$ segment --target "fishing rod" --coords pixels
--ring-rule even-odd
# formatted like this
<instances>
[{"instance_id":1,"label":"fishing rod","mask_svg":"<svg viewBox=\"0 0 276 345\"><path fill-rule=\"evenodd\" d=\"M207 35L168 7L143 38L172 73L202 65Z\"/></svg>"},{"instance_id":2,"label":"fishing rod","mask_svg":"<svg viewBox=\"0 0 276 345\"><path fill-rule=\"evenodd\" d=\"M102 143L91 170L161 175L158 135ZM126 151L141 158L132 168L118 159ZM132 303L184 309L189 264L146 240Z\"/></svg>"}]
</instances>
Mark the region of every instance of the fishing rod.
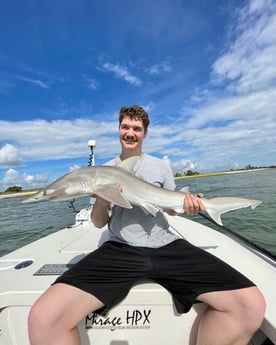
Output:
<instances>
[{"instance_id":1,"label":"fishing rod","mask_svg":"<svg viewBox=\"0 0 276 345\"><path fill-rule=\"evenodd\" d=\"M276 255L271 252L268 250L254 243L245 237L241 235L229 228L223 225L222 226L217 224L216 222L207 215L203 213L200 212L197 214L204 218L210 222L223 229L227 232L231 234L233 236L241 240L248 245L256 249L260 252L264 254L275 262L276 262Z\"/></svg>"}]
</instances>

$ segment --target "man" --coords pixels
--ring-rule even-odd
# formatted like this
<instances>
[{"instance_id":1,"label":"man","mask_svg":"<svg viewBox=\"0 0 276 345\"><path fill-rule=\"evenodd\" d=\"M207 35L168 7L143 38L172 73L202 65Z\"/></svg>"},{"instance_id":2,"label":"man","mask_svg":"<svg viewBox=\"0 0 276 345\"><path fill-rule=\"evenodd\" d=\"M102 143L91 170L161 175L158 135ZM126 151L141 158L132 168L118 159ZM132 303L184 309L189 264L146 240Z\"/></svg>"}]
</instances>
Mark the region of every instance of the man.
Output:
<instances>
[{"instance_id":1,"label":"man","mask_svg":"<svg viewBox=\"0 0 276 345\"><path fill-rule=\"evenodd\" d=\"M199 324L197 340L197 345L246 345L254 333L260 326L264 317L265 303L262 295L252 282L215 257L179 238L169 230L169 226L163 212L158 212L156 217L145 213L142 209L136 206L129 210L113 205L97 196L91 215L91 219L95 226L100 228L108 224L109 232L109 240L62 275L36 302L32 308L29 317L29 331L31 345L67 345L80 344L77 324L91 311L104 314L126 296L133 285L141 279L149 278L164 286L171 293L178 312L188 312L195 300L205 302L208 307ZM107 164L114 165L132 156L140 157L134 169L135 175L149 182L168 189L175 189L172 172L167 162L143 153L142 144L147 135L149 121L148 114L140 106L121 107L119 118L119 136L122 149L121 154ZM187 215L194 214L205 209L198 196L186 195L183 207ZM169 214L173 214L173 210L166 210Z\"/></svg>"}]
</instances>

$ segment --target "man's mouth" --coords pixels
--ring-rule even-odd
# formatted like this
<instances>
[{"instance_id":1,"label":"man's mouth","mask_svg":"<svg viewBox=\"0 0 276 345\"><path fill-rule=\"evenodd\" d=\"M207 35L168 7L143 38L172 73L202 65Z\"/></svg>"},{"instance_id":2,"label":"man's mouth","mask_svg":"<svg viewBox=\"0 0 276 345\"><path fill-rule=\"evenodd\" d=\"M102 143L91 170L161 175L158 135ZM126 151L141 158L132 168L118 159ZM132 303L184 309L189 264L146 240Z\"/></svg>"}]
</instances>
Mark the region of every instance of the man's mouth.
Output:
<instances>
[{"instance_id":1,"label":"man's mouth","mask_svg":"<svg viewBox=\"0 0 276 345\"><path fill-rule=\"evenodd\" d=\"M124 138L124 142L125 142L129 144L136 143L136 140L127 138Z\"/></svg>"}]
</instances>

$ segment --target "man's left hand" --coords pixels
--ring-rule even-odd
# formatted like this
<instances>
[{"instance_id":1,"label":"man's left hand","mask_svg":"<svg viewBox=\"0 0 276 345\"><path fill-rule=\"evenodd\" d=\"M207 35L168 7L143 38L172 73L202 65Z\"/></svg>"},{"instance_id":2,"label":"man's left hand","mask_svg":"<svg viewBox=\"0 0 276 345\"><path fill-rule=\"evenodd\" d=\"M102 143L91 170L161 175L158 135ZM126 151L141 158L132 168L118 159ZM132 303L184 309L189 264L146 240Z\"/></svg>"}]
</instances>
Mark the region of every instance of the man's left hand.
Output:
<instances>
[{"instance_id":1,"label":"man's left hand","mask_svg":"<svg viewBox=\"0 0 276 345\"><path fill-rule=\"evenodd\" d=\"M203 194L201 193L199 193L196 195L189 194L185 195L183 208L185 212L186 215L192 215L196 214L205 210L205 208L201 200L199 199L203 198Z\"/></svg>"}]
</instances>

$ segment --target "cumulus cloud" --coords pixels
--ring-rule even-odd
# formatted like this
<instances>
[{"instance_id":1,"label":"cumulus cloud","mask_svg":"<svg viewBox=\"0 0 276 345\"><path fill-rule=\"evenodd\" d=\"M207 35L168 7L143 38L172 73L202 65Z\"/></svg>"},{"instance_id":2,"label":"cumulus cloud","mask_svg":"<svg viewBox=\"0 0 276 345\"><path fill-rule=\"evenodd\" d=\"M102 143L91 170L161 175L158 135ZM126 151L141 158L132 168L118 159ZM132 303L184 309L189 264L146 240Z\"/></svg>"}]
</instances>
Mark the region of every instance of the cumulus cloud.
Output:
<instances>
[{"instance_id":1,"label":"cumulus cloud","mask_svg":"<svg viewBox=\"0 0 276 345\"><path fill-rule=\"evenodd\" d=\"M22 157L21 159L19 149L14 146L10 144L6 144L1 148L0 149L0 167L15 166L22 164Z\"/></svg>"},{"instance_id":2,"label":"cumulus cloud","mask_svg":"<svg viewBox=\"0 0 276 345\"><path fill-rule=\"evenodd\" d=\"M5 174L1 182L2 182L2 184L7 186L11 186L19 184L20 179L19 176L18 172L14 169L8 169Z\"/></svg>"},{"instance_id":3,"label":"cumulus cloud","mask_svg":"<svg viewBox=\"0 0 276 345\"><path fill-rule=\"evenodd\" d=\"M34 187L42 185L45 185L49 180L49 174L47 173L40 174L34 175L30 175L24 172L21 179L25 186L26 184L30 187Z\"/></svg>"},{"instance_id":4,"label":"cumulus cloud","mask_svg":"<svg viewBox=\"0 0 276 345\"><path fill-rule=\"evenodd\" d=\"M197 164L189 160L187 160L183 159L176 162L171 163L174 173L178 173L183 174L190 170L194 171L197 166Z\"/></svg>"},{"instance_id":5,"label":"cumulus cloud","mask_svg":"<svg viewBox=\"0 0 276 345\"><path fill-rule=\"evenodd\" d=\"M118 132L118 124L116 115L116 121L99 121L87 119L65 120L45 121L47 120L19 121L0 121L0 139L8 141L16 142L20 149L21 161L20 159L19 152L13 145L7 144L3 147L0 153L0 166L5 167L11 167L23 161L40 161L66 159L72 159L82 157L89 157L90 151L87 144L88 140L92 139L97 141L97 146L96 155L103 157L109 157L117 153L119 149L119 143L117 138Z\"/></svg>"},{"instance_id":6,"label":"cumulus cloud","mask_svg":"<svg viewBox=\"0 0 276 345\"><path fill-rule=\"evenodd\" d=\"M4 174L3 178L0 181L0 185L4 190L8 188L8 187L15 186L15 185L20 186L24 189L29 189L44 186L48 184L49 180L50 174L47 173L32 175L25 173L21 173L14 169L8 169Z\"/></svg>"}]
</instances>

